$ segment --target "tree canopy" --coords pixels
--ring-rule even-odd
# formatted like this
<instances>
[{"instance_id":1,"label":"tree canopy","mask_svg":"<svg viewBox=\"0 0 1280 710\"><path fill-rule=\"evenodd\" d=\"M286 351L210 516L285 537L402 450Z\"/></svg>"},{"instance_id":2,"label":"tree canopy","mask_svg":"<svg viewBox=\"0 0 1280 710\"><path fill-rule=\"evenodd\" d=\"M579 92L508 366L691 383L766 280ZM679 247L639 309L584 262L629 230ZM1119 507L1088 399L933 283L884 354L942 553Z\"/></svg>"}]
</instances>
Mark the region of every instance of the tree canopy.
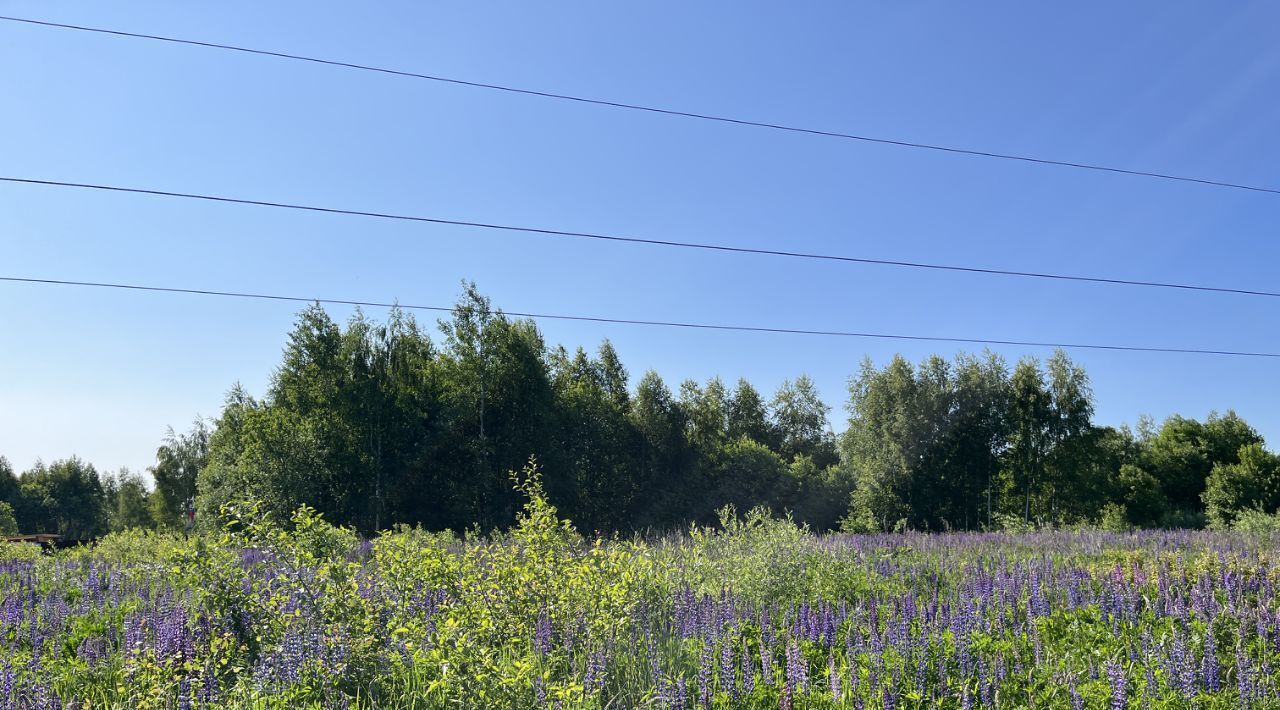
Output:
<instances>
[{"instance_id":1,"label":"tree canopy","mask_svg":"<svg viewBox=\"0 0 1280 710\"><path fill-rule=\"evenodd\" d=\"M747 380L682 381L674 390L653 370L634 383L612 344L605 340L594 352L547 345L533 321L510 318L469 284L434 341L411 315L394 308L382 323L359 313L340 325L318 304L301 311L267 390L259 399L233 385L218 416L164 436L147 479L126 472L105 476L74 456L18 474L0 457L0 496L22 532L55 532L77 540L128 527L184 527L193 506L199 525L217 525L223 506L252 498L267 515L285 515L304 504L368 534L402 522L442 530L510 526L520 506L507 475L537 456L552 503L582 528L603 533L662 530L715 521L718 508L764 506L821 530L951 530L1124 521L1134 526L1230 525L1241 512L1280 508L1280 466L1255 430L1233 412L1199 421L1174 415L1158 427L1145 419L1135 432L1095 424L1093 391L1085 371L1060 350L1044 361L1028 357L1012 365L993 353L930 357L916 364L898 356L881 367L867 359L849 384L846 427L837 437L814 381L800 373L767 397Z\"/></svg>"}]
</instances>

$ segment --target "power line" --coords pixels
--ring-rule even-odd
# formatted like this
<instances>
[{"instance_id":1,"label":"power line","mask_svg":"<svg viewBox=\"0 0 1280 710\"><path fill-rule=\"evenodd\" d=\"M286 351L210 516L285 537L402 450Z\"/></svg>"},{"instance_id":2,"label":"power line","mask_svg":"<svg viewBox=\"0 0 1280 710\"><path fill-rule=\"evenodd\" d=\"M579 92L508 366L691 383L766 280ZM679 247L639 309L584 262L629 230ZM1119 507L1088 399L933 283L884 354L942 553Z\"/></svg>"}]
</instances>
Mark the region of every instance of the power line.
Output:
<instances>
[{"instance_id":1,"label":"power line","mask_svg":"<svg viewBox=\"0 0 1280 710\"><path fill-rule=\"evenodd\" d=\"M605 234L432 217L348 209L162 190L5 176L0 176L0 182L81 189L186 199L382 219L425 223L521 233L722 252L864 264L965 273L1183 290L1279 298L1280 292L1155 281L1073 275L860 257L671 240Z\"/></svg>"},{"instance_id":2,"label":"power line","mask_svg":"<svg viewBox=\"0 0 1280 710\"><path fill-rule=\"evenodd\" d=\"M731 325L652 320L628 319L510 311L496 311L505 315L540 320L556 320L708 330L857 338L1053 348L1210 355L1269 358L1280 358L1280 353L1173 347L1154 347L1084 343L1052 342L916 335ZM316 298L245 292L40 278L0 276L0 282L86 287L164 293L229 297L290 302L407 309L451 313L458 309L448 307L343 299Z\"/></svg>"},{"instance_id":3,"label":"power line","mask_svg":"<svg viewBox=\"0 0 1280 710\"><path fill-rule=\"evenodd\" d=\"M816 129L578 96L461 79L240 46L15 17L0 16L0 20L40 26L223 50L418 79L463 86L635 111L847 140L964 155L1175 181L1280 195L1280 189L1225 181L1094 164L1019 155Z\"/></svg>"}]
</instances>

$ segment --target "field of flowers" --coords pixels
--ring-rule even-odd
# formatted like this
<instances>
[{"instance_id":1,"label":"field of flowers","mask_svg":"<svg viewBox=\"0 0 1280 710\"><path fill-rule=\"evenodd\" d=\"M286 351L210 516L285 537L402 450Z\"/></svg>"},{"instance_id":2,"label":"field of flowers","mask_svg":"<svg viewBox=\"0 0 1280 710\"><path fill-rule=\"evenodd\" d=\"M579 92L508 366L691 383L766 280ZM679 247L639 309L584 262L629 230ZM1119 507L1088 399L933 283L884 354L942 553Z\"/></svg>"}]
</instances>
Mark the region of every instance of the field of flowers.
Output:
<instances>
[{"instance_id":1,"label":"field of flowers","mask_svg":"<svg viewBox=\"0 0 1280 710\"><path fill-rule=\"evenodd\" d=\"M1195 532L815 536L761 514L726 520L725 527L654 540L584 540L541 498L535 477L521 484L530 497L519 527L500 537L460 539L404 529L365 542L303 510L285 524L272 524L249 508L217 536L119 535L90 548L43 556L11 544L0 567L0 699L6 707L397 707L912 708L916 707L1209 708L1279 707L1280 615L1278 560L1270 539L1235 534Z\"/></svg>"}]
</instances>

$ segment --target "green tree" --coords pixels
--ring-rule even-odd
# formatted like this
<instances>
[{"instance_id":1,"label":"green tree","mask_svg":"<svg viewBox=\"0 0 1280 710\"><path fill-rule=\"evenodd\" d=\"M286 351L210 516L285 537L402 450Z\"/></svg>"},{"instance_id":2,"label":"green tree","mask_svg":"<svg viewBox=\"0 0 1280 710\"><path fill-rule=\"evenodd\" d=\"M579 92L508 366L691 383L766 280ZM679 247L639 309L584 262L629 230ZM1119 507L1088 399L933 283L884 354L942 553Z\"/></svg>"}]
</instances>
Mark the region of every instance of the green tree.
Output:
<instances>
[{"instance_id":1,"label":"green tree","mask_svg":"<svg viewBox=\"0 0 1280 710\"><path fill-rule=\"evenodd\" d=\"M432 459L433 449L446 422L442 414L440 382L435 375L436 349L428 336L421 331L415 319L398 308L391 311L386 322L376 329L373 366L379 385L377 404L371 408L378 425L372 429L372 455L375 461L375 477L370 504L371 529L380 530L397 521L420 523L426 521L433 504L421 486L429 477L423 475L424 464Z\"/></svg>"},{"instance_id":2,"label":"green tree","mask_svg":"<svg viewBox=\"0 0 1280 710\"><path fill-rule=\"evenodd\" d=\"M207 464L209 441L212 432L204 418L197 418L187 433L177 434L171 427L156 454L156 462L149 470L155 482L155 488L149 499L150 511L155 524L161 527L174 528L185 524L187 510L193 509L196 496L196 483L199 472Z\"/></svg>"},{"instance_id":3,"label":"green tree","mask_svg":"<svg viewBox=\"0 0 1280 710\"><path fill-rule=\"evenodd\" d=\"M453 319L439 324L446 339L432 376L439 378L445 424L440 431L444 439L437 447L430 478L436 490L453 494L442 502L447 513L444 527L461 529L477 522L484 528L510 525L515 518L518 501L507 483L506 471L520 469L529 458L553 441L556 429L555 394L551 384L544 340L532 320L511 321L470 284L455 307ZM553 468L548 460L547 488L563 492L564 467Z\"/></svg>"},{"instance_id":4,"label":"green tree","mask_svg":"<svg viewBox=\"0 0 1280 710\"><path fill-rule=\"evenodd\" d=\"M938 447L931 459L935 471L932 481L926 472L925 485L932 491L931 504L936 507L940 527L971 529L983 523L990 525L995 481L1008 437L1009 377L1006 365L1000 357L988 353L981 358L965 354L956 356L948 385L951 395L939 402L946 405L945 411L934 410L941 436Z\"/></svg>"},{"instance_id":5,"label":"green tree","mask_svg":"<svg viewBox=\"0 0 1280 710\"><path fill-rule=\"evenodd\" d=\"M748 438L743 438L726 444L716 458L717 468L711 473L710 494L703 510L703 519L709 517L725 505L730 505L739 510L749 510L758 506L773 507L792 496L786 463L764 444Z\"/></svg>"},{"instance_id":6,"label":"green tree","mask_svg":"<svg viewBox=\"0 0 1280 710\"><path fill-rule=\"evenodd\" d=\"M1263 513L1274 513L1280 505L1280 457L1269 452L1259 442L1241 446L1235 463L1216 462L1209 477L1203 497L1210 525L1221 528L1230 527L1241 513L1247 510L1256 510Z\"/></svg>"},{"instance_id":7,"label":"green tree","mask_svg":"<svg viewBox=\"0 0 1280 710\"><path fill-rule=\"evenodd\" d=\"M440 451L435 438L450 426L441 413L432 345L411 317L394 307L384 323L374 323L358 311L342 329L319 306L313 306L301 312L265 401L259 404L237 389L229 399L215 433L208 440L208 452L200 489L202 518L233 499L257 490L280 514L292 511L296 503L307 503L333 520L370 532L389 524L391 517L421 523L427 498L440 489L431 487L422 462ZM186 468L169 460L199 462L199 435L168 448L183 455L162 457L163 470Z\"/></svg>"},{"instance_id":8,"label":"green tree","mask_svg":"<svg viewBox=\"0 0 1280 710\"><path fill-rule=\"evenodd\" d=\"M774 436L769 423L766 405L758 390L745 379L740 377L727 403L727 435L730 440L748 439L772 447Z\"/></svg>"},{"instance_id":9,"label":"green tree","mask_svg":"<svg viewBox=\"0 0 1280 710\"><path fill-rule=\"evenodd\" d=\"M695 456L685 436L687 426L685 413L659 375L651 369L639 380L629 416L637 435L636 468L634 473L637 493L633 500L630 517L636 527L664 529L675 527L687 520L694 503Z\"/></svg>"},{"instance_id":10,"label":"green tree","mask_svg":"<svg viewBox=\"0 0 1280 710\"><path fill-rule=\"evenodd\" d=\"M5 457L0 456L0 501L9 506L9 514L15 518L14 527L19 528L17 517L25 502L22 497L19 480L10 463Z\"/></svg>"},{"instance_id":11,"label":"green tree","mask_svg":"<svg viewBox=\"0 0 1280 710\"><path fill-rule=\"evenodd\" d=\"M18 508L20 527L35 533L54 533L70 540L85 540L94 538L104 533L106 528L105 494L99 477L93 466L76 457L72 457L47 466L41 463L23 473L19 483L23 505Z\"/></svg>"},{"instance_id":12,"label":"green tree","mask_svg":"<svg viewBox=\"0 0 1280 710\"><path fill-rule=\"evenodd\" d=\"M1082 483L1081 478L1085 462L1093 445L1091 421L1094 409L1091 386L1084 370L1072 362L1060 348L1046 363L1049 406L1046 431L1048 447L1044 482L1045 516L1055 523L1061 523L1068 517L1067 513L1074 507L1072 499Z\"/></svg>"},{"instance_id":13,"label":"green tree","mask_svg":"<svg viewBox=\"0 0 1280 710\"><path fill-rule=\"evenodd\" d=\"M843 458L858 484L852 496L848 526L853 529L886 530L912 522L915 463L922 459L924 442L917 405L918 387L913 366L901 356L897 356L882 370L877 370L869 359L864 359L859 376L850 381L849 424L841 442Z\"/></svg>"},{"instance_id":14,"label":"green tree","mask_svg":"<svg viewBox=\"0 0 1280 710\"><path fill-rule=\"evenodd\" d=\"M1167 511L1166 501L1160 491L1159 482L1150 474L1135 464L1123 464L1119 469L1117 479L1118 494L1112 501L1123 505L1129 522L1142 527L1156 526L1163 518Z\"/></svg>"},{"instance_id":15,"label":"green tree","mask_svg":"<svg viewBox=\"0 0 1280 710\"><path fill-rule=\"evenodd\" d=\"M791 511L796 522L806 524L814 531L827 531L835 528L848 511L850 498L857 484L846 467L834 464L820 469L810 457L802 454L796 457L788 467L789 482L783 488L782 498L786 508Z\"/></svg>"},{"instance_id":16,"label":"green tree","mask_svg":"<svg viewBox=\"0 0 1280 710\"><path fill-rule=\"evenodd\" d=\"M251 442L259 448L245 451L251 458L240 465L247 476L257 471L265 479L261 488L280 492L272 501L289 507L276 512L288 513L305 502L327 517L344 524L356 524L368 531L371 526L367 513L374 496L375 464L370 452L378 423L370 401L373 395L371 323L357 310L344 330L316 303L303 311L290 334L281 365L275 371L266 402L268 411L249 417ZM302 497L292 497L285 491L297 484ZM302 471L289 466L306 466Z\"/></svg>"},{"instance_id":17,"label":"green tree","mask_svg":"<svg viewBox=\"0 0 1280 710\"><path fill-rule=\"evenodd\" d=\"M680 391L680 403L687 416L687 439L692 446L711 461L728 441L729 407L727 393L722 381L717 377L713 377L705 387L700 387L692 380L683 382Z\"/></svg>"},{"instance_id":18,"label":"green tree","mask_svg":"<svg viewBox=\"0 0 1280 710\"><path fill-rule=\"evenodd\" d=\"M562 352L553 358L552 375L560 426L555 448L556 458L568 473L562 477L561 508L584 529L614 531L629 528L628 515L636 489L633 455L635 433L628 415L630 403L626 391L626 375L606 342L598 359L592 361L580 347L571 361Z\"/></svg>"},{"instance_id":19,"label":"green tree","mask_svg":"<svg viewBox=\"0 0 1280 710\"><path fill-rule=\"evenodd\" d=\"M628 381L629 377L628 373L611 342L606 338L600 345L597 351L597 368L602 386L613 402L620 410L625 411L629 408L630 398Z\"/></svg>"},{"instance_id":20,"label":"green tree","mask_svg":"<svg viewBox=\"0 0 1280 710\"><path fill-rule=\"evenodd\" d=\"M19 481L9 461L4 456L0 456L0 500L7 501L13 503L19 495Z\"/></svg>"},{"instance_id":21,"label":"green tree","mask_svg":"<svg viewBox=\"0 0 1280 710\"><path fill-rule=\"evenodd\" d=\"M1171 416L1155 431L1142 439L1142 467L1157 479L1170 508L1168 524L1193 527L1202 524L1205 511L1204 494L1207 480L1216 464L1233 464L1239 462L1239 453L1244 446L1263 443L1261 436L1233 412L1229 412L1223 417L1212 413L1204 423L1180 416Z\"/></svg>"},{"instance_id":22,"label":"green tree","mask_svg":"<svg viewBox=\"0 0 1280 710\"><path fill-rule=\"evenodd\" d=\"M775 394L770 404L771 426L776 433L778 450L784 460L789 462L802 455L811 457L821 469L839 460L834 436L830 432L827 420L830 409L822 400L813 381L806 375L802 375L793 380L785 380Z\"/></svg>"},{"instance_id":23,"label":"green tree","mask_svg":"<svg viewBox=\"0 0 1280 710\"><path fill-rule=\"evenodd\" d=\"M1010 386L1009 428L1010 440L1007 456L1006 489L1010 502L1017 499L1024 524L1032 521L1033 503L1042 494L1046 473L1046 460L1051 444L1052 395L1046 388L1042 372L1036 359L1028 358L1019 362L1012 375Z\"/></svg>"},{"instance_id":24,"label":"green tree","mask_svg":"<svg viewBox=\"0 0 1280 710\"><path fill-rule=\"evenodd\" d=\"M853 494L849 525L856 529L890 529L901 525L930 529L970 528L979 525L989 515L993 481L1007 443L1010 393L1004 362L989 353L984 359L962 354L952 363L934 355L915 367L899 356L879 371L868 360L850 387L850 422L841 444L844 465L858 484Z\"/></svg>"},{"instance_id":25,"label":"green tree","mask_svg":"<svg viewBox=\"0 0 1280 710\"><path fill-rule=\"evenodd\" d=\"M154 508L149 500L154 494L148 491L142 477L127 470L123 469L114 476L105 478L103 486L108 529L113 532L134 529L148 529L156 526L151 512Z\"/></svg>"},{"instance_id":26,"label":"green tree","mask_svg":"<svg viewBox=\"0 0 1280 710\"><path fill-rule=\"evenodd\" d=\"M216 421L209 443L207 464L197 473L196 523L203 527L217 527L220 523L219 516L223 505L241 502L247 493L238 489L246 483L240 480L239 460L244 451L243 435L248 417L264 406L254 400L237 382L227 393L221 415Z\"/></svg>"},{"instance_id":27,"label":"green tree","mask_svg":"<svg viewBox=\"0 0 1280 710\"><path fill-rule=\"evenodd\" d=\"M12 505L6 501L0 501L0 535L11 536L19 534L19 528Z\"/></svg>"},{"instance_id":28,"label":"green tree","mask_svg":"<svg viewBox=\"0 0 1280 710\"><path fill-rule=\"evenodd\" d=\"M199 520L206 525L218 525L222 506L250 500L261 502L263 512L282 521L303 504L311 505L319 510L336 508L332 482L336 475L328 469L328 458L321 435L313 421L283 408L258 405L234 412L240 420L232 442L219 429L211 443L209 465L201 472L197 507ZM230 450L224 453L223 446Z\"/></svg>"}]
</instances>

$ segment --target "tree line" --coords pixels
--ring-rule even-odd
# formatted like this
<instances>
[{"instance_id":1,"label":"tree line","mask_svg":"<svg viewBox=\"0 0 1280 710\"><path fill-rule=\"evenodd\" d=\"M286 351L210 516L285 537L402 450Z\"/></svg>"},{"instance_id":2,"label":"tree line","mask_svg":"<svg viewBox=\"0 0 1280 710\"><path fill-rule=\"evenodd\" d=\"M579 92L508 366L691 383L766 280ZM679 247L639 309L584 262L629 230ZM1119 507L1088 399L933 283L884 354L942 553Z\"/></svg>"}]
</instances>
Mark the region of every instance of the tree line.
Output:
<instances>
[{"instance_id":1,"label":"tree line","mask_svg":"<svg viewBox=\"0 0 1280 710\"><path fill-rule=\"evenodd\" d=\"M768 398L747 381L683 382L673 390L652 370L634 383L608 340L592 354L548 346L533 321L509 318L469 285L435 341L398 308L379 323L358 312L342 327L318 303L301 312L265 396L256 398L235 385L217 418L167 435L149 470L154 486L128 471L106 477L75 457L18 474L0 457L0 530L55 533L81 540L119 529L217 524L222 506L253 498L268 512L287 512L304 503L367 534L402 522L437 529L493 529L510 525L520 504L507 475L537 457L551 501L583 530L611 533L657 531L715 521L718 508L766 506L819 530L962 530L1081 524L1151 527L1229 526L1242 511L1280 508L1280 460L1246 422L1231 412L1202 421L1175 416L1160 424L1140 419L1136 430L1096 425L1088 375L1061 350L1043 362L1027 357L1011 367L996 354L931 357L916 365L898 356L881 368L867 360L849 383L847 428L837 436L828 425L829 408L806 375L787 380Z\"/></svg>"}]
</instances>

